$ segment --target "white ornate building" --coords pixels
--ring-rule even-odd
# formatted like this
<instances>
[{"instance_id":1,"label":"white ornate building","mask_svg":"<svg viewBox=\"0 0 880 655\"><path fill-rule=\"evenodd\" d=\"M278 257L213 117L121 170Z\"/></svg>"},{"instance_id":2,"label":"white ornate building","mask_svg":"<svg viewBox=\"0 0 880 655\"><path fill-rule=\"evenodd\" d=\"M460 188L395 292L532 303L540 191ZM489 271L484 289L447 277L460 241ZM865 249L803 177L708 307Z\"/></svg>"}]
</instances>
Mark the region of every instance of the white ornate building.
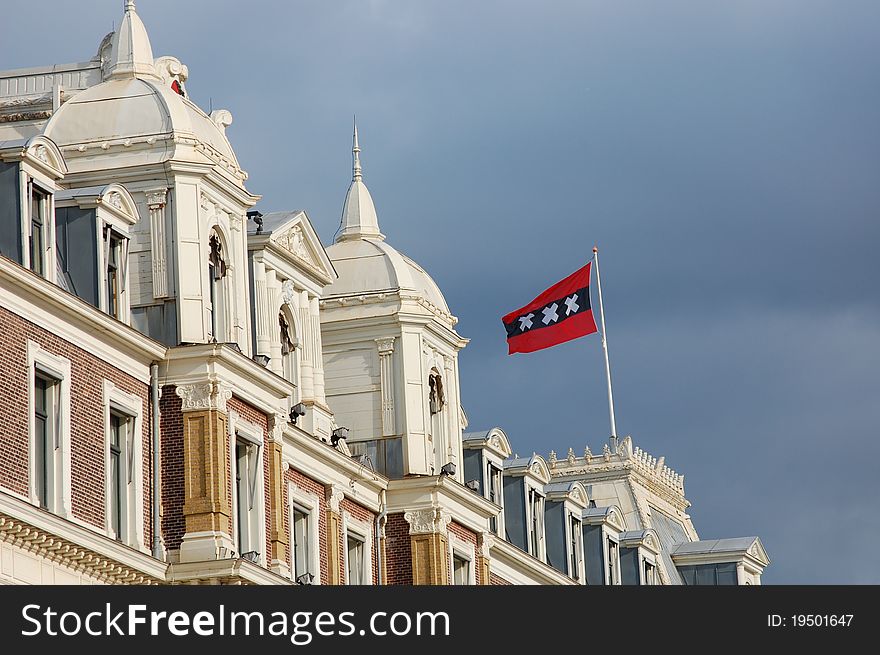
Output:
<instances>
[{"instance_id":1,"label":"white ornate building","mask_svg":"<svg viewBox=\"0 0 880 655\"><path fill-rule=\"evenodd\" d=\"M421 267L386 241L361 168L357 129L354 135L354 166L336 242L324 248L304 210L261 214L226 134L233 116L223 109L207 114L185 95L189 69L173 56L154 57L146 29L129 0L118 30L103 39L94 57L82 63L0 72L0 325L7 336L0 346L0 583L482 584L757 584L768 559L758 538L700 541L688 515L682 477L623 439L618 449L564 457L515 457L502 428L468 433L459 386L459 355L466 343L438 286Z\"/></svg>"}]
</instances>

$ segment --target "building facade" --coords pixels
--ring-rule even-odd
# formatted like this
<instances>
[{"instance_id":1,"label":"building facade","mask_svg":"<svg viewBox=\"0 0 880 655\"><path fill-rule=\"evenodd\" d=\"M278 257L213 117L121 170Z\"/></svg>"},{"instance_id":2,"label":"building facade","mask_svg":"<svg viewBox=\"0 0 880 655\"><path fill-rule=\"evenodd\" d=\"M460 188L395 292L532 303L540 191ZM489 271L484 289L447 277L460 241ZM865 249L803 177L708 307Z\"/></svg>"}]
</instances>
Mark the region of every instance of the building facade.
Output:
<instances>
[{"instance_id":1,"label":"building facade","mask_svg":"<svg viewBox=\"0 0 880 655\"><path fill-rule=\"evenodd\" d=\"M261 214L226 133L233 116L223 109L205 113L185 94L189 69L174 56L154 57L146 28L129 0L118 29L102 40L94 57L81 63L0 72L0 324L6 337L0 344L0 583L113 584L758 584L768 559L757 537L700 541L688 515L682 477L634 446L629 436L596 454L518 458L501 428L469 432L459 387L459 356L466 343L439 288L423 268L386 242L363 173L355 128L353 175L343 206L342 227L333 245L323 246L304 210Z\"/></svg>"}]
</instances>

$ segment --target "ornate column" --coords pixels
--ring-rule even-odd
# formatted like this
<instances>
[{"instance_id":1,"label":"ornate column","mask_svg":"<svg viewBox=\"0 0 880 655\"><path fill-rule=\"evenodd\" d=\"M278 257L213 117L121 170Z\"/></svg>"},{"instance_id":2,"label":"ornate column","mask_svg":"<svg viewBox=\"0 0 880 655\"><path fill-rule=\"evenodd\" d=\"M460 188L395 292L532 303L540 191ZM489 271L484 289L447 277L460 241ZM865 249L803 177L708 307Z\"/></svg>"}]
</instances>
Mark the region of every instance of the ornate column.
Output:
<instances>
[{"instance_id":1,"label":"ornate column","mask_svg":"<svg viewBox=\"0 0 880 655\"><path fill-rule=\"evenodd\" d=\"M267 315L270 339L269 344L269 352L270 358L269 369L281 376L283 371L281 356L281 349L280 330L278 318L278 310L281 304L281 284L274 269L266 268L266 277L268 311Z\"/></svg>"},{"instance_id":2,"label":"ornate column","mask_svg":"<svg viewBox=\"0 0 880 655\"><path fill-rule=\"evenodd\" d=\"M324 488L327 504L326 517L327 535L327 553L328 585L339 585L343 583L342 568L343 563L340 550L341 530L341 502L344 496L342 488L337 485L329 485Z\"/></svg>"},{"instance_id":3,"label":"ornate column","mask_svg":"<svg viewBox=\"0 0 880 655\"><path fill-rule=\"evenodd\" d=\"M184 447L184 500L183 509L186 530L180 549L180 562L186 562L224 559L232 556L233 546L231 535L231 503L228 470L228 455L229 451L227 402L232 396L231 389L213 380L202 383L178 386L175 392L182 400Z\"/></svg>"},{"instance_id":4,"label":"ornate column","mask_svg":"<svg viewBox=\"0 0 880 655\"><path fill-rule=\"evenodd\" d=\"M270 336L268 320L268 307L269 303L267 286L266 271L264 263L255 259L254 264L255 306L254 310L256 325L256 354L270 356Z\"/></svg>"},{"instance_id":5,"label":"ornate column","mask_svg":"<svg viewBox=\"0 0 880 655\"><path fill-rule=\"evenodd\" d=\"M404 512L404 518L410 526L413 579L413 585L448 585L447 540L447 530L451 517L447 512L439 508L431 508Z\"/></svg>"},{"instance_id":6,"label":"ornate column","mask_svg":"<svg viewBox=\"0 0 880 655\"><path fill-rule=\"evenodd\" d=\"M269 481L270 501L269 505L270 527L270 554L269 561L271 570L285 577L289 577L290 573L288 558L288 551L289 539L284 527L284 522L286 505L284 501L284 477L285 465L282 458L283 428L288 418L281 413L270 417L270 431L267 446L267 452L269 459Z\"/></svg>"},{"instance_id":7,"label":"ornate column","mask_svg":"<svg viewBox=\"0 0 880 655\"><path fill-rule=\"evenodd\" d=\"M393 357L395 337L376 339L379 355L380 381L382 417L382 432L383 436L395 435L394 381L393 372Z\"/></svg>"},{"instance_id":8,"label":"ornate column","mask_svg":"<svg viewBox=\"0 0 880 655\"><path fill-rule=\"evenodd\" d=\"M490 550L494 543L494 538L492 534L488 532L481 532L477 552L477 570L481 585L490 585Z\"/></svg>"},{"instance_id":9,"label":"ornate column","mask_svg":"<svg viewBox=\"0 0 880 655\"><path fill-rule=\"evenodd\" d=\"M310 331L313 366L313 376L314 400L322 406L326 405L324 382L324 373L321 340L319 305L319 301L317 297L310 297L309 302Z\"/></svg>"},{"instance_id":10,"label":"ornate column","mask_svg":"<svg viewBox=\"0 0 880 655\"><path fill-rule=\"evenodd\" d=\"M300 375L302 388L300 397L305 400L314 401L315 397L314 376L314 354L315 342L311 317L310 301L307 291L303 290L300 294L299 310L300 314L300 325L303 331L302 342Z\"/></svg>"},{"instance_id":11,"label":"ornate column","mask_svg":"<svg viewBox=\"0 0 880 655\"><path fill-rule=\"evenodd\" d=\"M157 299L165 298L169 295L168 290L167 258L165 209L167 196L167 188L146 191L146 198L150 219L153 296Z\"/></svg>"}]
</instances>

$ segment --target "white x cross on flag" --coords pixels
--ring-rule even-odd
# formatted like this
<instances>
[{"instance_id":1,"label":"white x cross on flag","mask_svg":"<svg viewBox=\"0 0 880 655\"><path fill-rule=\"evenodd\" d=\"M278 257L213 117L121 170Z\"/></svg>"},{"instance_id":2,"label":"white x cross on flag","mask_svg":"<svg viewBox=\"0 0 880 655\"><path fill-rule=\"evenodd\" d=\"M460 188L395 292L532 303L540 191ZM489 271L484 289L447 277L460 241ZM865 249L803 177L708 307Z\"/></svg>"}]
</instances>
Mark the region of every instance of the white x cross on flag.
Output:
<instances>
[{"instance_id":1,"label":"white x cross on flag","mask_svg":"<svg viewBox=\"0 0 880 655\"><path fill-rule=\"evenodd\" d=\"M534 318L534 313L529 313L528 315L522 316L517 319L520 321L520 330L524 331L532 327L532 318Z\"/></svg>"},{"instance_id":2,"label":"white x cross on flag","mask_svg":"<svg viewBox=\"0 0 880 655\"><path fill-rule=\"evenodd\" d=\"M551 321L553 322L557 321L559 317L557 313L557 310L559 307L557 303L553 303L552 305L543 309L542 312L545 315L542 321L545 325L549 325Z\"/></svg>"},{"instance_id":3,"label":"white x cross on flag","mask_svg":"<svg viewBox=\"0 0 880 655\"><path fill-rule=\"evenodd\" d=\"M577 294L572 295L572 296L565 299L566 311L567 316L577 312L580 308L577 302Z\"/></svg>"}]
</instances>

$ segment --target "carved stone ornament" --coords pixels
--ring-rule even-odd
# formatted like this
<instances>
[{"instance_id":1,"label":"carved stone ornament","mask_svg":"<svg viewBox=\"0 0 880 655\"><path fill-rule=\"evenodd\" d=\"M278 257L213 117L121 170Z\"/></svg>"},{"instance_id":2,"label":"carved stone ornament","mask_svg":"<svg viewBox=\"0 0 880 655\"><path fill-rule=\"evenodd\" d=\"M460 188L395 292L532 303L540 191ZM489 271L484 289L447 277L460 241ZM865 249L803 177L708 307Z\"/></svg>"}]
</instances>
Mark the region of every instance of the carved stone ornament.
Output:
<instances>
[{"instance_id":1,"label":"carved stone ornament","mask_svg":"<svg viewBox=\"0 0 880 655\"><path fill-rule=\"evenodd\" d=\"M409 535L422 534L445 533L451 520L451 515L447 512L439 508L431 508L419 510L409 511L404 513L404 518L410 526Z\"/></svg>"},{"instance_id":2,"label":"carved stone ornament","mask_svg":"<svg viewBox=\"0 0 880 655\"><path fill-rule=\"evenodd\" d=\"M282 298L286 304L290 304L296 296L297 292L294 283L290 280L285 280L282 286Z\"/></svg>"},{"instance_id":3,"label":"carved stone ornament","mask_svg":"<svg viewBox=\"0 0 880 655\"><path fill-rule=\"evenodd\" d=\"M558 460L557 457L555 450L551 450L549 454L549 464L551 468L556 468Z\"/></svg>"},{"instance_id":4,"label":"carved stone ornament","mask_svg":"<svg viewBox=\"0 0 880 655\"><path fill-rule=\"evenodd\" d=\"M49 163L49 159L47 147L40 145L35 150L35 154L36 158L44 162L45 163Z\"/></svg>"},{"instance_id":5,"label":"carved stone ornament","mask_svg":"<svg viewBox=\"0 0 880 655\"><path fill-rule=\"evenodd\" d=\"M337 485L330 485L325 488L325 497L331 511L338 513L340 513L341 502L344 497L344 493L341 487Z\"/></svg>"},{"instance_id":6,"label":"carved stone ornament","mask_svg":"<svg viewBox=\"0 0 880 655\"><path fill-rule=\"evenodd\" d=\"M305 239L301 225L296 224L292 228L275 239L276 243L281 247L287 250L299 258L307 262L312 263L312 259L305 245Z\"/></svg>"},{"instance_id":7,"label":"carved stone ornament","mask_svg":"<svg viewBox=\"0 0 880 655\"><path fill-rule=\"evenodd\" d=\"M395 337L376 339L378 350L380 355L389 354L393 352L394 346Z\"/></svg>"},{"instance_id":8,"label":"carved stone ornament","mask_svg":"<svg viewBox=\"0 0 880 655\"><path fill-rule=\"evenodd\" d=\"M573 448L569 448L567 459L568 463L573 466L575 463L576 457L574 453Z\"/></svg>"},{"instance_id":9,"label":"carved stone ornament","mask_svg":"<svg viewBox=\"0 0 880 655\"><path fill-rule=\"evenodd\" d=\"M113 192L107 195L107 200L110 204L118 209L123 210L124 208L122 200L120 194L116 192Z\"/></svg>"},{"instance_id":10,"label":"carved stone ornament","mask_svg":"<svg viewBox=\"0 0 880 655\"><path fill-rule=\"evenodd\" d=\"M480 546L479 547L479 555L486 559L490 559L490 553L491 549L494 545L495 538L489 533L485 532L481 536Z\"/></svg>"},{"instance_id":11,"label":"carved stone ornament","mask_svg":"<svg viewBox=\"0 0 880 655\"><path fill-rule=\"evenodd\" d=\"M232 396L232 391L223 384L212 382L192 385L181 385L176 388L176 393L182 400L182 412L211 410L227 412L227 402Z\"/></svg>"},{"instance_id":12,"label":"carved stone ornament","mask_svg":"<svg viewBox=\"0 0 880 655\"><path fill-rule=\"evenodd\" d=\"M280 443L283 439L283 430L288 420L288 416L282 413L277 413L269 417L269 436L270 440Z\"/></svg>"},{"instance_id":13,"label":"carved stone ornament","mask_svg":"<svg viewBox=\"0 0 880 655\"><path fill-rule=\"evenodd\" d=\"M166 205L167 189L156 189L145 192L148 209L158 209L163 207Z\"/></svg>"}]
</instances>

